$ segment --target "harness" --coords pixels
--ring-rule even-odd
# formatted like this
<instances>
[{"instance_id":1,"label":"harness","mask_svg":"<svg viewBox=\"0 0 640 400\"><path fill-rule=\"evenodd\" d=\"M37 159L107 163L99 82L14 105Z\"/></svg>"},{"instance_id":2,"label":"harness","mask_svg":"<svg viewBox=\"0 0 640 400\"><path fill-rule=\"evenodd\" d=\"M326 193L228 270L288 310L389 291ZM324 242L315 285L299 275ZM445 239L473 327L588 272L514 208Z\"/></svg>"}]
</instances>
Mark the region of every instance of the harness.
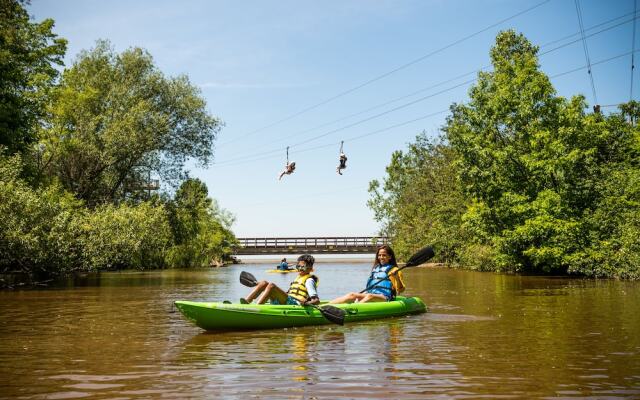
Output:
<instances>
[{"instance_id":1,"label":"harness","mask_svg":"<svg viewBox=\"0 0 640 400\"><path fill-rule=\"evenodd\" d=\"M317 285L319 281L318 277L314 275L307 274L298 276L291 284L287 294L291 297L297 300L302 303L309 300L309 295L305 284L308 279L314 279Z\"/></svg>"},{"instance_id":2,"label":"harness","mask_svg":"<svg viewBox=\"0 0 640 400\"><path fill-rule=\"evenodd\" d=\"M389 264L383 265L377 264L372 270L369 278L367 282L367 292L370 293L383 294L387 299L391 299L395 298L396 292L392 282L389 277L389 272L394 266ZM374 286L369 286L375 284Z\"/></svg>"}]
</instances>

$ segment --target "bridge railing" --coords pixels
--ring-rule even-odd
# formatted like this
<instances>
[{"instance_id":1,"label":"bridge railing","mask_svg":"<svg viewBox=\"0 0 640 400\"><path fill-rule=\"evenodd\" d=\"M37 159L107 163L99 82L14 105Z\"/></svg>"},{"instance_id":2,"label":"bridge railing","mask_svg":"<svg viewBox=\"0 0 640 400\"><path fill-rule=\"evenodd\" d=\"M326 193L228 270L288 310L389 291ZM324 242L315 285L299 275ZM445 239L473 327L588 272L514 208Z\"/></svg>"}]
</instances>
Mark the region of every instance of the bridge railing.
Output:
<instances>
[{"instance_id":1,"label":"bridge railing","mask_svg":"<svg viewBox=\"0 0 640 400\"><path fill-rule=\"evenodd\" d=\"M239 247L247 249L254 248L280 248L295 247L318 248L324 248L332 246L337 247L367 247L383 245L388 243L388 238L381 236L366 237L283 237L273 238L263 237L237 238L239 243Z\"/></svg>"}]
</instances>

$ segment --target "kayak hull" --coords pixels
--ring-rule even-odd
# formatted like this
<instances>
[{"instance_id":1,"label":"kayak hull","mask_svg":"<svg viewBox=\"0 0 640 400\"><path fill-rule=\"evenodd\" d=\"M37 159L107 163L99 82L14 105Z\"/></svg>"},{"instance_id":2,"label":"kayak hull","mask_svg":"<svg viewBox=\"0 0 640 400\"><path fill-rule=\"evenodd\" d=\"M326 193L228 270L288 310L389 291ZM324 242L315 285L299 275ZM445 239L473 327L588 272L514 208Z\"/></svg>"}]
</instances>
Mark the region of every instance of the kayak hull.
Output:
<instances>
[{"instance_id":1,"label":"kayak hull","mask_svg":"<svg viewBox=\"0 0 640 400\"><path fill-rule=\"evenodd\" d=\"M199 327L207 331L271 329L329 324L332 323L322 316L319 310L309 306L289 305L280 305L230 304L211 302L176 301L175 305L185 317ZM425 312L427 308L424 302L418 297L399 297L395 300L390 302L339 304L333 305L346 311L345 323L400 316Z\"/></svg>"}]
</instances>

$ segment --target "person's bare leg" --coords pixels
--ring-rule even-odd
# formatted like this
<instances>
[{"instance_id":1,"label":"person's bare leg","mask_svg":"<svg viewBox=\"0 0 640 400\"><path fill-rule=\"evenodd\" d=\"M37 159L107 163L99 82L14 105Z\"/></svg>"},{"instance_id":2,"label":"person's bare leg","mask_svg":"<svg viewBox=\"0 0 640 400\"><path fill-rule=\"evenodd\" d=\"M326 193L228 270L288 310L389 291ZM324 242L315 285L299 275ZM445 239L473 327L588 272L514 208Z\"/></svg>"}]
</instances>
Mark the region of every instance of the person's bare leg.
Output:
<instances>
[{"instance_id":1,"label":"person's bare leg","mask_svg":"<svg viewBox=\"0 0 640 400\"><path fill-rule=\"evenodd\" d=\"M352 292L338 298L334 299L329 302L329 304L337 304L348 303L352 303L360 298L364 296L364 294L356 293Z\"/></svg>"},{"instance_id":2,"label":"person's bare leg","mask_svg":"<svg viewBox=\"0 0 640 400\"><path fill-rule=\"evenodd\" d=\"M285 292L276 285L272 283L268 283L268 284L258 299L256 304L264 304L268 300L273 299L278 300L279 303L283 305L286 304L287 297L287 293Z\"/></svg>"},{"instance_id":3,"label":"person's bare leg","mask_svg":"<svg viewBox=\"0 0 640 400\"><path fill-rule=\"evenodd\" d=\"M380 302L387 301L386 297L382 295L378 294L373 294L369 293L359 300L360 303L373 302Z\"/></svg>"},{"instance_id":4,"label":"person's bare leg","mask_svg":"<svg viewBox=\"0 0 640 400\"><path fill-rule=\"evenodd\" d=\"M268 281L260 281L245 299L247 303L251 303L268 285Z\"/></svg>"}]
</instances>

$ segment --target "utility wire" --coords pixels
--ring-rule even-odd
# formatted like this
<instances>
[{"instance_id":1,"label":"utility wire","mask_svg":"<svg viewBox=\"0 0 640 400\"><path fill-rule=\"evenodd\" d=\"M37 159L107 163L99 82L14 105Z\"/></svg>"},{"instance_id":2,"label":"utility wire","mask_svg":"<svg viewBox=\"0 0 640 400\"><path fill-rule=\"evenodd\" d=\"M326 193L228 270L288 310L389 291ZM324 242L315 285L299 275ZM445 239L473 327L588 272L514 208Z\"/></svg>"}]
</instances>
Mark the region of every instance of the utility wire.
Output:
<instances>
[{"instance_id":1,"label":"utility wire","mask_svg":"<svg viewBox=\"0 0 640 400\"><path fill-rule=\"evenodd\" d=\"M616 17L611 19L592 26L586 29L585 32L592 30L599 27L634 14L634 12L629 12ZM582 31L578 31L578 32L568 35L562 38L551 41L540 46L543 48L551 45L574 37L575 36L580 36Z\"/></svg>"},{"instance_id":2,"label":"utility wire","mask_svg":"<svg viewBox=\"0 0 640 400\"><path fill-rule=\"evenodd\" d=\"M401 105L366 118L321 134L289 146L288 148L298 147L326 136L352 127L382 116L423 101L441 94L471 83L477 79L475 78L471 79L440 91L417 99ZM255 155L268 154L276 152L280 153L282 149L275 149L271 151L259 153ZM223 161L224 162L229 162L241 159L245 157L251 157L249 156L243 156Z\"/></svg>"},{"instance_id":3,"label":"utility wire","mask_svg":"<svg viewBox=\"0 0 640 400\"><path fill-rule=\"evenodd\" d=\"M291 148L297 147L312 141L349 128L409 106L435 96L455 89L476 80L472 79L432 94L420 98L391 109L366 118L336 129L324 133L306 140L287 146ZM215 163L215 165L221 165L247 159L258 160L252 158L272 154L281 153L283 148L276 149L240 156ZM591 37L602 33L635 20L635 17L595 32L584 37L586 38ZM433 88L487 68L488 66L484 67L431 86ZM564 44L539 54L540 55L545 55L578 42L583 39L578 39ZM401 97L382 104L384 105L391 103L403 98L411 96L427 89L422 89L409 95ZM352 115L350 116L358 115L375 108L379 107L380 105ZM575 70L572 70L563 74L574 72L585 68L581 67ZM288 136L283 139L288 139L298 134ZM589 70L593 64L588 64ZM588 29L603 25L600 24ZM615 18L611 21L619 19ZM338 120L346 119L346 117Z\"/></svg>"},{"instance_id":4,"label":"utility wire","mask_svg":"<svg viewBox=\"0 0 640 400\"><path fill-rule=\"evenodd\" d=\"M319 129L348 119L396 102L454 81L469 75L475 74L483 70L490 68L490 66L485 66L480 68L437 83L430 86L419 89L413 92L373 106L358 112L344 116L329 122L324 123L308 129L271 141L270 143L273 144L289 140L293 137L305 134ZM614 18L592 26L586 29L585 32L588 32L594 29L634 14L632 11ZM580 36L581 32L578 32L544 44L539 47L542 49L554 44L572 38L577 35ZM627 23L633 19L629 19L613 26L609 27L587 36L587 38ZM562 47L581 41L580 38L571 42L555 48L549 51L539 54L543 55Z\"/></svg>"},{"instance_id":5,"label":"utility wire","mask_svg":"<svg viewBox=\"0 0 640 400\"><path fill-rule=\"evenodd\" d=\"M585 36L584 35L584 39L586 39L600 34L615 28L636 20L638 16L631 18L618 23ZM568 42L556 47L546 51L539 53L539 56L545 55L547 54L576 43L583 41L583 38L578 38L578 39Z\"/></svg>"},{"instance_id":6,"label":"utility wire","mask_svg":"<svg viewBox=\"0 0 640 400\"><path fill-rule=\"evenodd\" d=\"M413 92L373 106L358 112L344 116L329 122L304 130L274 141L270 143L276 143L288 140L295 136L314 131L329 125L337 123L382 107L399 101L416 95L423 92L436 88L445 84L450 83L459 79L476 73L484 69L489 68L487 66L480 69L471 71L432 85Z\"/></svg>"},{"instance_id":7,"label":"utility wire","mask_svg":"<svg viewBox=\"0 0 640 400\"><path fill-rule=\"evenodd\" d=\"M402 65L392 70L382 74L320 102L306 108L291 115L240 136L218 145L220 147L236 141L259 132L265 129L275 126L321 106L346 95L384 78L430 57L467 40L519 16L529 12L547 3L552 0L544 0L544 1L495 23L489 26L455 41L429 53Z\"/></svg>"},{"instance_id":8,"label":"utility wire","mask_svg":"<svg viewBox=\"0 0 640 400\"><path fill-rule=\"evenodd\" d=\"M348 115L303 131L292 134L270 143L276 143L288 140L294 137L320 128L373 110L417 94L481 71L491 66L485 66L483 67L466 73L418 90L414 92L377 105L356 113ZM631 18L600 30L585 36L587 38L598 35L602 33L623 25L635 20L635 18ZM582 41L582 37L578 39L568 42L546 51L539 53L539 56L545 55L578 42ZM631 12L593 26L585 30L585 32L589 31L632 14ZM576 33L555 41L544 44L540 48L544 48L550 45L574 36L582 34L580 31ZM324 136L354 126L353 124L346 127L340 128L319 136ZM222 162L236 161L234 160L255 156L253 155L246 155L230 159L225 160ZM259 154L278 153L283 150L279 148L270 151L256 153ZM369 119L358 121L360 123L368 121ZM451 90L458 86L444 90L446 91ZM292 147L302 144L298 143L291 146ZM410 102L408 105L414 104ZM401 105L400 108L405 108Z\"/></svg>"},{"instance_id":9,"label":"utility wire","mask_svg":"<svg viewBox=\"0 0 640 400\"><path fill-rule=\"evenodd\" d=\"M632 34L632 45L631 68L630 91L630 101L633 100L633 91L634 69L634 61L635 49L636 27L636 21L634 17L633 29ZM637 7L637 0L634 0L634 16L636 15Z\"/></svg>"},{"instance_id":10,"label":"utility wire","mask_svg":"<svg viewBox=\"0 0 640 400\"><path fill-rule=\"evenodd\" d=\"M345 139L342 140L345 142L350 142L377 134L422 120L447 112L450 109L445 109L431 113L406 121L360 135ZM552 79L599 65L621 58L625 57L633 52L627 52L614 56L589 64L560 73L548 77ZM230 160L226 161L222 164L215 164L214 167L223 167L239 165L251 162L279 157L282 155L265 155L269 153L262 153L253 158L234 161ZM295 153L303 153L324 148L337 146L341 142L334 142L326 144L319 145L299 150ZM640 51L635 49L634 53ZM605 107L614 106L612 105L607 105Z\"/></svg>"},{"instance_id":11,"label":"utility wire","mask_svg":"<svg viewBox=\"0 0 640 400\"><path fill-rule=\"evenodd\" d=\"M583 22L581 10L579 0L575 0L576 9L578 17L578 20L580 28L585 56L588 68L588 72L589 76L594 99L594 104L596 105L598 104L594 82L591 67L590 57L589 56L587 44L585 39Z\"/></svg>"}]
</instances>

